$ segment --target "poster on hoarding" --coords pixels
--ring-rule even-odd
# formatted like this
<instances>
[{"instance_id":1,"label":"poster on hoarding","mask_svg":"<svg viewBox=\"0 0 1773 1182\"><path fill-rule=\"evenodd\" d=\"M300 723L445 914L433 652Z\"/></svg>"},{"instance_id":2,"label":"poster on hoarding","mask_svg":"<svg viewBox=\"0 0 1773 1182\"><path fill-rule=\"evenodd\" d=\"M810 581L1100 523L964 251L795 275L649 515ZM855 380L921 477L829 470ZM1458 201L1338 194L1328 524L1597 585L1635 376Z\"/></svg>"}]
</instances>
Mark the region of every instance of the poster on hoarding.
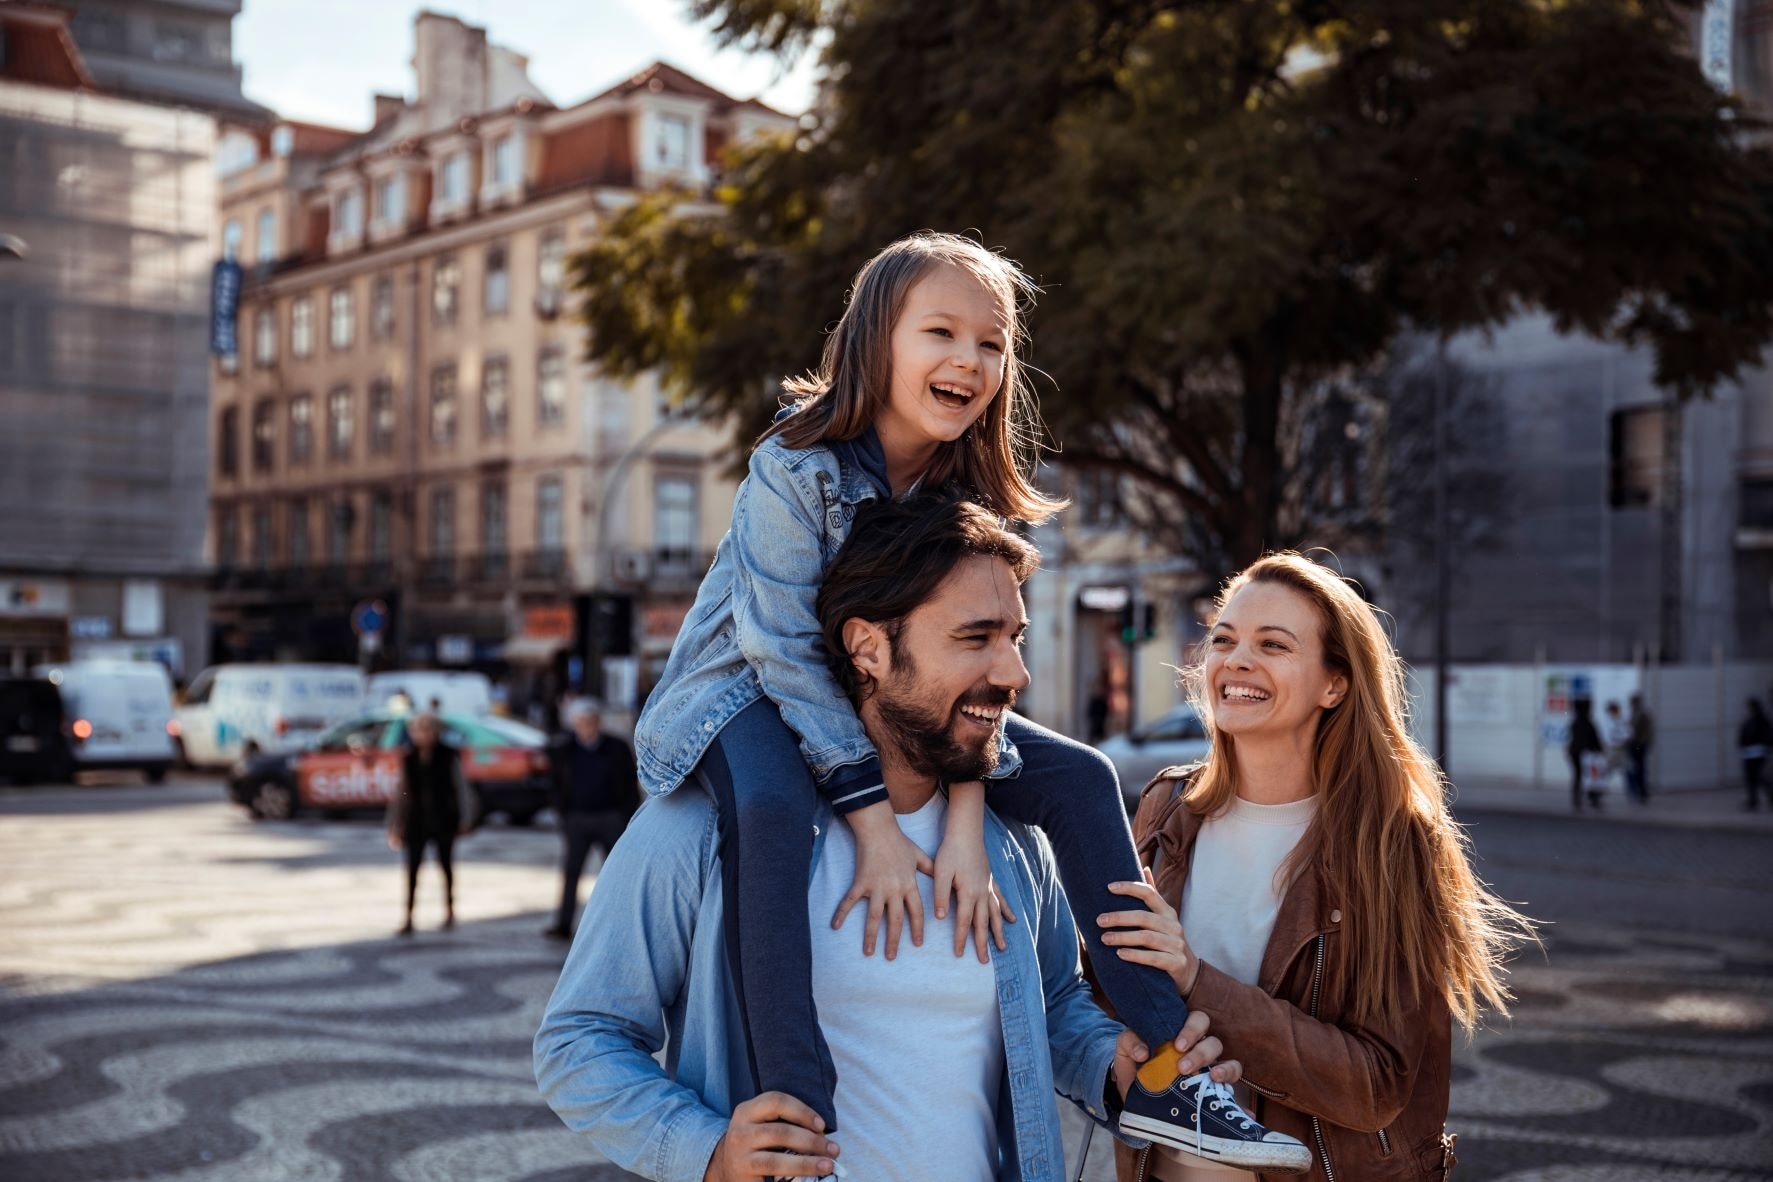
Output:
<instances>
[{"instance_id":1,"label":"poster on hoarding","mask_svg":"<svg viewBox=\"0 0 1773 1182\"><path fill-rule=\"evenodd\" d=\"M1623 712L1628 710L1630 697L1640 691L1639 668L1628 665L1605 665L1601 666L1553 667L1545 669L1541 698L1540 721L1540 741L1544 747L1562 750L1567 746L1573 701L1586 698L1592 703L1591 716L1600 727L1607 702L1617 702Z\"/></svg>"}]
</instances>

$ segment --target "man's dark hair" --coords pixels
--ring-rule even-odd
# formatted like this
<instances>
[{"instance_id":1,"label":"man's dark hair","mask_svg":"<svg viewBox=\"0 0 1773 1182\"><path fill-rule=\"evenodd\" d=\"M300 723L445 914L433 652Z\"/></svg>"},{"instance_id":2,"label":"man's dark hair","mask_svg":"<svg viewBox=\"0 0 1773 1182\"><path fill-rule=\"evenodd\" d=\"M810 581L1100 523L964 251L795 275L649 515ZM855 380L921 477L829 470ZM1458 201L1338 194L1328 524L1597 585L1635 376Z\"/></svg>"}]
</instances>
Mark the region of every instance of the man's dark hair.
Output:
<instances>
[{"instance_id":1,"label":"man's dark hair","mask_svg":"<svg viewBox=\"0 0 1773 1182\"><path fill-rule=\"evenodd\" d=\"M953 495L931 493L896 501L886 500L865 504L857 514L850 534L825 575L815 604L830 665L838 682L852 701L859 701L866 688L843 642L843 625L853 617L882 626L895 649L907 615L930 598L963 560L975 556L998 557L1009 565L1018 583L1024 582L1039 565L1039 551L987 509Z\"/></svg>"}]
</instances>

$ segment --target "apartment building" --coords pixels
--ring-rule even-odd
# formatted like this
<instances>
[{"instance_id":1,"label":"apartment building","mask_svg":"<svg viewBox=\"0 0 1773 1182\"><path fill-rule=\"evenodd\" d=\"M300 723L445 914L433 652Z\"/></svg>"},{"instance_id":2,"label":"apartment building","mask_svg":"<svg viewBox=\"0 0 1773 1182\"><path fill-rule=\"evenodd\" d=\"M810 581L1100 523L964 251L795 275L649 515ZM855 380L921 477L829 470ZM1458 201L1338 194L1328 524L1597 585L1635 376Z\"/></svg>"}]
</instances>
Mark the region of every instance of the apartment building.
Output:
<instances>
[{"instance_id":1,"label":"apartment building","mask_svg":"<svg viewBox=\"0 0 1773 1182\"><path fill-rule=\"evenodd\" d=\"M236 355L216 359L213 370L211 544L218 575L213 622L222 657L370 659L386 665L470 665L510 679L520 696L580 684L629 708L659 669L729 516L734 485L724 465L725 431L675 415L651 379L624 385L604 378L581 360L583 327L574 315L569 260L636 191L674 185L692 202L714 181L725 144L794 123L757 102L739 102L662 62L578 105L558 109L528 79L525 60L457 19L421 12L416 21L416 100L376 95L374 126L361 134L288 122L223 135L222 252L244 266ZM359 607L380 603L387 625L365 651Z\"/></svg>"}]
</instances>

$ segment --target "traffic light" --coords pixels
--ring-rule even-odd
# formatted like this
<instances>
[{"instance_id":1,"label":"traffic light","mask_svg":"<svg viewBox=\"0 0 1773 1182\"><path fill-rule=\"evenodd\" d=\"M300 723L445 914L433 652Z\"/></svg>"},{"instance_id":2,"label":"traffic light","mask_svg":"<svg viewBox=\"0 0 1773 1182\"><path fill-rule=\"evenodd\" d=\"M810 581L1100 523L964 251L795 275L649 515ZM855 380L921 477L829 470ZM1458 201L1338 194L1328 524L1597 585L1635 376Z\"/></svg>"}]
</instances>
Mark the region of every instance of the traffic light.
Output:
<instances>
[{"instance_id":1,"label":"traffic light","mask_svg":"<svg viewBox=\"0 0 1773 1182\"><path fill-rule=\"evenodd\" d=\"M1134 603L1130 598L1120 610L1120 635L1123 643L1131 645L1154 639L1156 632L1156 605L1151 602Z\"/></svg>"}]
</instances>

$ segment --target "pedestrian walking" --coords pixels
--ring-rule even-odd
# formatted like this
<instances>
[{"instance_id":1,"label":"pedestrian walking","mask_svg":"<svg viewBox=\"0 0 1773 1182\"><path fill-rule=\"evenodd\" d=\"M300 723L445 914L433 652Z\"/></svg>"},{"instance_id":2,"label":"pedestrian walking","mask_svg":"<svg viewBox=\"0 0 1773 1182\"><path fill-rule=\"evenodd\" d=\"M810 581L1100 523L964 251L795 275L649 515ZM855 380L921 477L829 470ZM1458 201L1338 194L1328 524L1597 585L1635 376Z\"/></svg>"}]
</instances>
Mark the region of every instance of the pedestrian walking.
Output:
<instances>
[{"instance_id":1,"label":"pedestrian walking","mask_svg":"<svg viewBox=\"0 0 1773 1182\"><path fill-rule=\"evenodd\" d=\"M1773 746L1773 724L1758 697L1747 700L1747 715L1739 729L1738 745L1743 767L1746 794L1745 810L1754 811L1759 808L1759 794L1764 789L1768 789L1770 802L1773 803L1773 788L1767 785L1764 778L1768 749Z\"/></svg>"},{"instance_id":2,"label":"pedestrian walking","mask_svg":"<svg viewBox=\"0 0 1773 1182\"><path fill-rule=\"evenodd\" d=\"M407 937L414 932L413 918L417 879L427 846L434 847L444 882L445 918L442 927L451 929L455 924L453 881L453 849L455 838L468 832L475 820L474 798L466 781L457 749L441 741L442 725L437 715L428 712L416 715L406 727L411 746L403 757L401 783L386 813L387 837L390 848L404 851L406 874L404 922L397 934Z\"/></svg>"},{"instance_id":3,"label":"pedestrian walking","mask_svg":"<svg viewBox=\"0 0 1773 1182\"><path fill-rule=\"evenodd\" d=\"M1649 798L1647 775L1649 755L1654 743L1654 718L1644 705L1640 694L1630 695L1629 739L1627 747L1626 780L1628 794L1640 805L1647 805Z\"/></svg>"},{"instance_id":4,"label":"pedestrian walking","mask_svg":"<svg viewBox=\"0 0 1773 1182\"><path fill-rule=\"evenodd\" d=\"M602 731L601 705L590 699L577 699L566 710L569 731L555 750L557 804L563 841L562 894L555 922L543 932L550 937L570 940L578 905L578 883L592 846L602 847L605 858L621 836L641 801L633 752L626 742Z\"/></svg>"},{"instance_id":5,"label":"pedestrian walking","mask_svg":"<svg viewBox=\"0 0 1773 1182\"><path fill-rule=\"evenodd\" d=\"M1572 809L1581 812L1584 793L1595 810L1600 811L1605 772L1605 748L1592 716L1592 702L1584 697L1572 700L1572 715L1566 749L1572 768Z\"/></svg>"},{"instance_id":6,"label":"pedestrian walking","mask_svg":"<svg viewBox=\"0 0 1773 1182\"><path fill-rule=\"evenodd\" d=\"M1110 889L1145 907L1101 916L1113 955L1163 969L1192 1008L1203 1010L1260 1088L1246 1097L1257 1120L1314 1148L1311 1180L1443 1179L1453 1163L1453 1138L1447 1133L1454 1020L1470 1036L1484 1007L1506 1014L1505 955L1533 926L1473 875L1464 831L1446 807L1446 781L1408 731L1403 668L1376 613L1347 581L1296 554L1270 554L1231 580L1190 677L1197 710L1210 723L1211 747L1204 764L1165 771L1145 789L1132 827L1147 868L1143 881L1112 884ZM1119 1182L1259 1182L1275 1172L1210 1171L1161 1147L1154 1152L1116 1145Z\"/></svg>"}]
</instances>

